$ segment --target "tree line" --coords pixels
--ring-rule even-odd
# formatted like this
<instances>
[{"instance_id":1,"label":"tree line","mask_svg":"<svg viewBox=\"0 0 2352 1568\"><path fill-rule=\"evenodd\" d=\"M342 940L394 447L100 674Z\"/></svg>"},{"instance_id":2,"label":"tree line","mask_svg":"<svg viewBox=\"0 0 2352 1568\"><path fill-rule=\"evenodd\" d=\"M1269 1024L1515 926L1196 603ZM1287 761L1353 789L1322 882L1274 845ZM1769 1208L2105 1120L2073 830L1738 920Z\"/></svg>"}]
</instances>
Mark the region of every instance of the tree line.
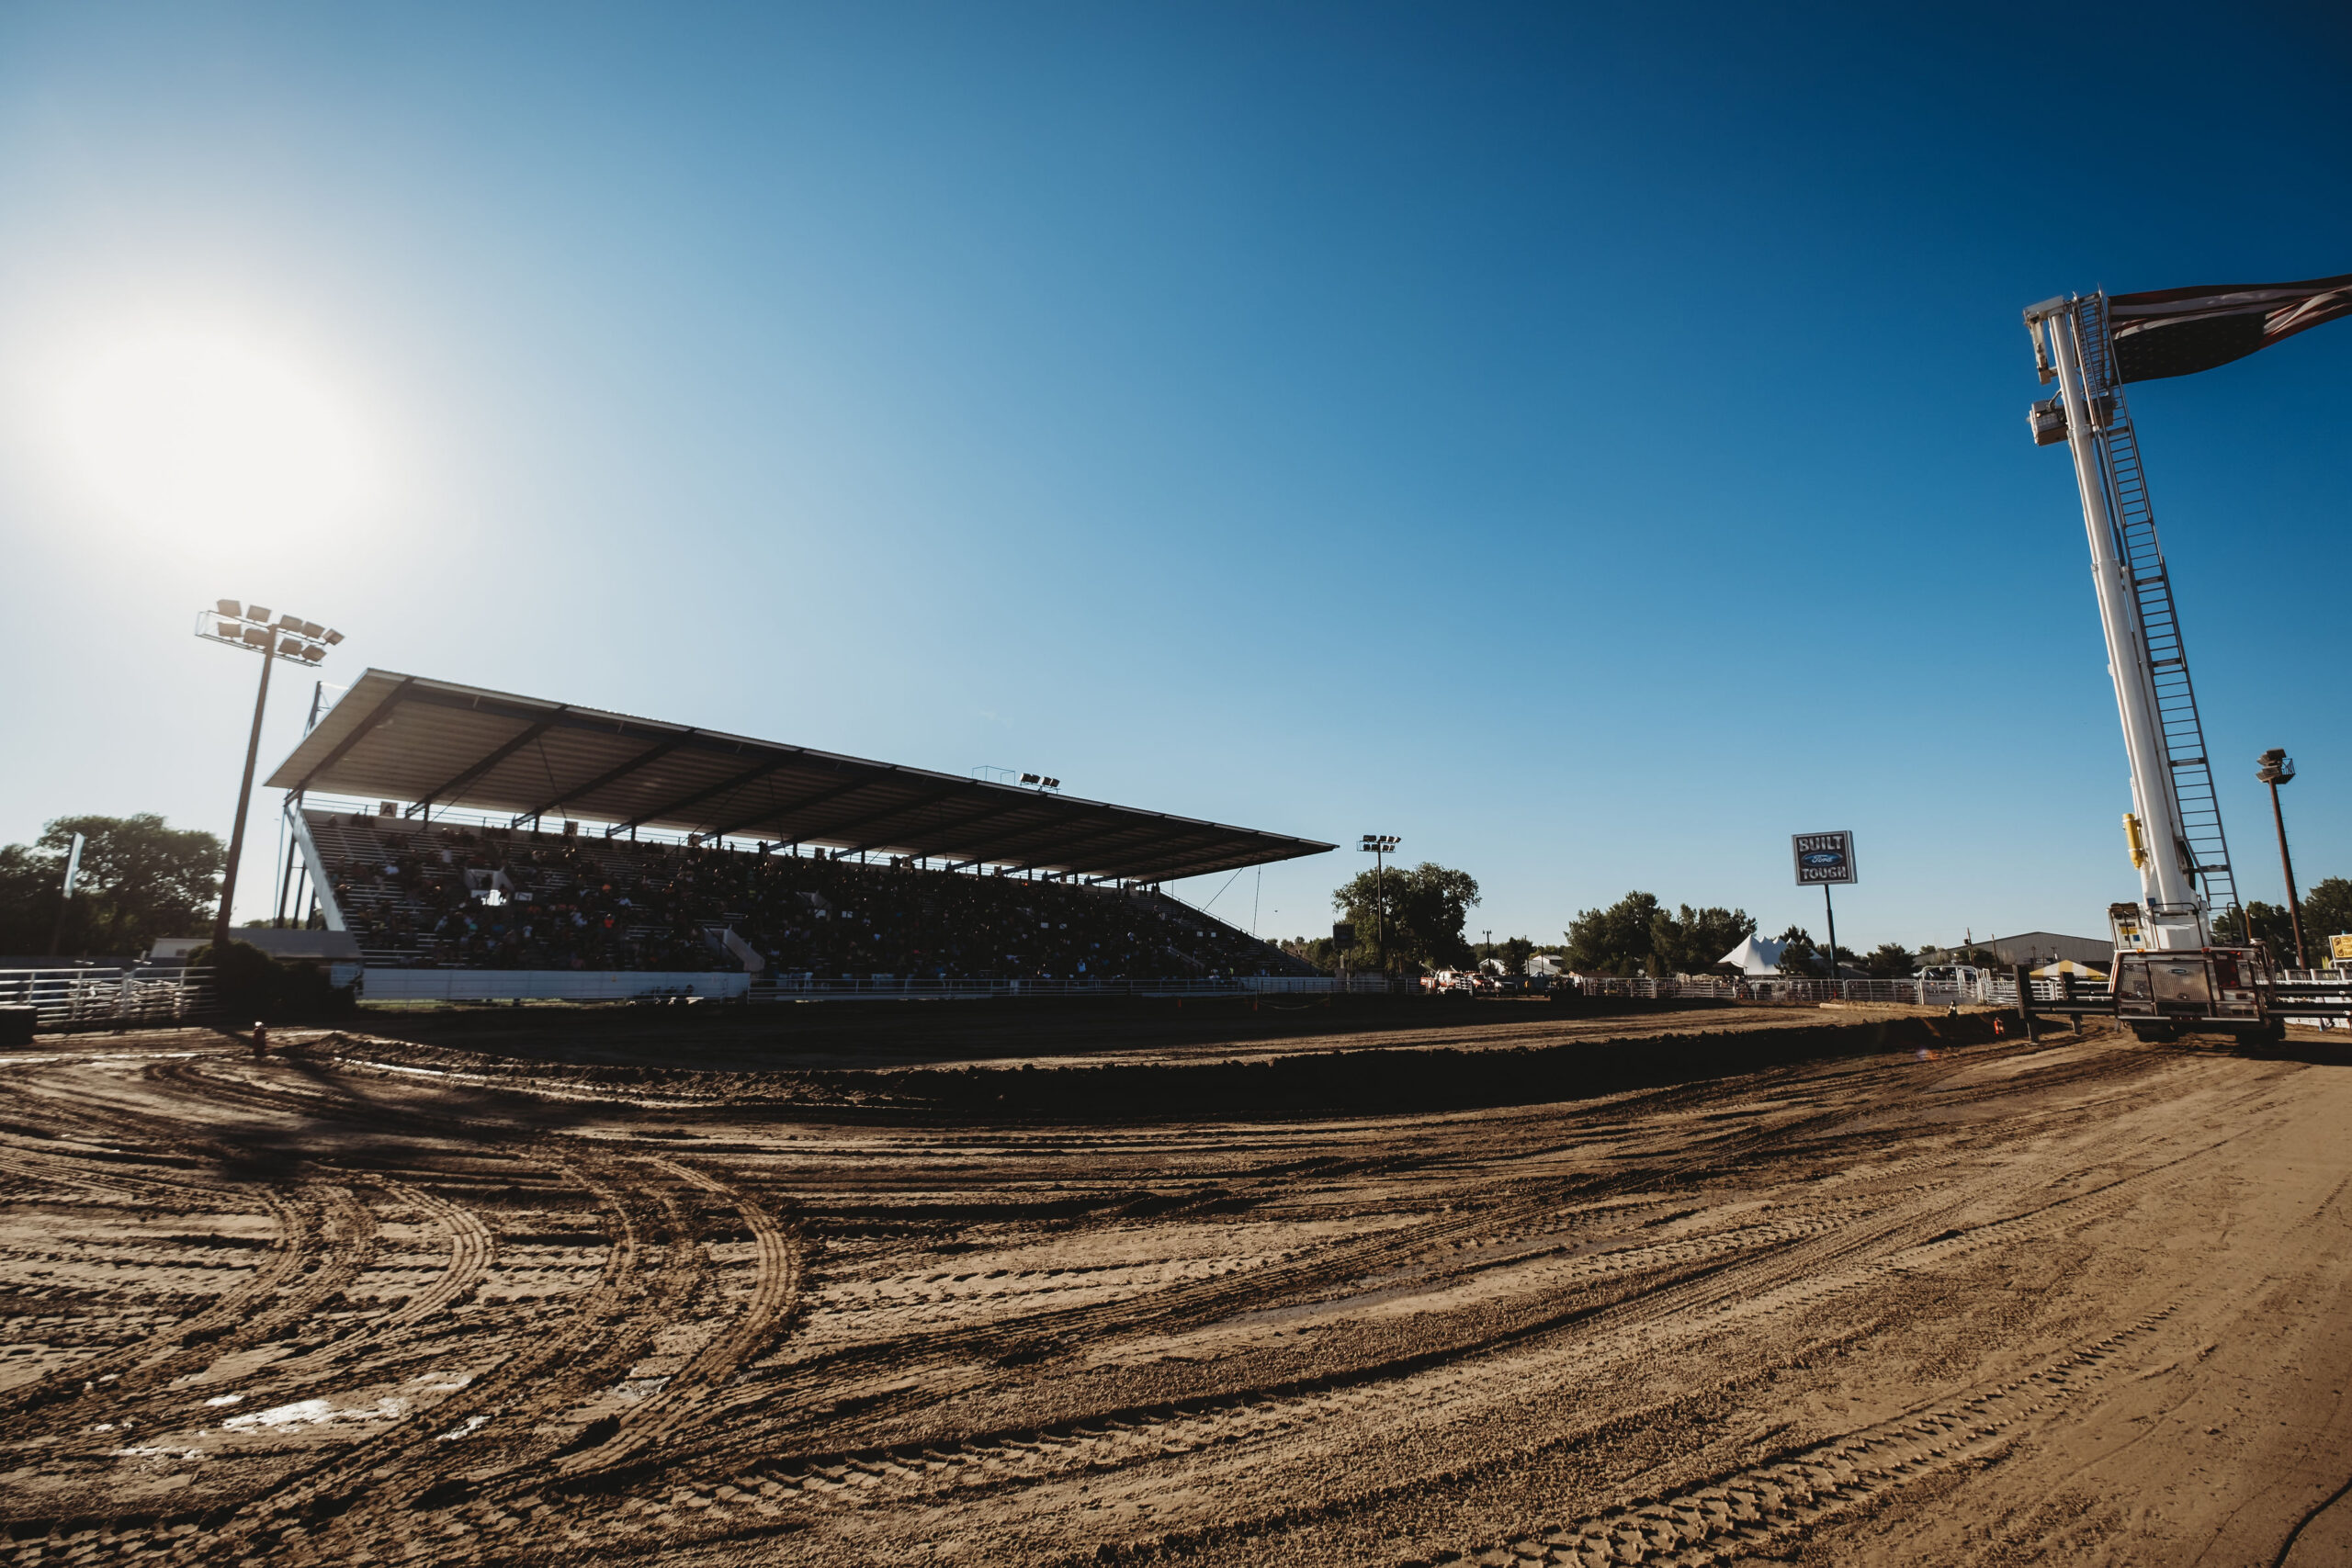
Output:
<instances>
[{"instance_id":1,"label":"tree line","mask_svg":"<svg viewBox=\"0 0 2352 1568\"><path fill-rule=\"evenodd\" d=\"M88 815L58 818L46 824L34 843L0 845L0 953L127 956L144 953L157 938L202 935L217 905L224 851L220 839L205 830L172 829L160 815L149 813L122 818ZM62 885L73 838L78 832L85 838L72 898L62 898Z\"/></svg>"},{"instance_id":2,"label":"tree line","mask_svg":"<svg viewBox=\"0 0 2352 1568\"><path fill-rule=\"evenodd\" d=\"M1393 866L1365 871L1332 892L1332 908L1352 930L1352 942L1343 946L1329 937L1290 939L1277 944L1283 950L1322 969L1377 973L1384 964L1392 972L1459 968L1472 962L1473 951L1464 933L1468 911L1481 900L1478 884L1468 873L1426 862L1413 867Z\"/></svg>"},{"instance_id":3,"label":"tree line","mask_svg":"<svg viewBox=\"0 0 2352 1568\"><path fill-rule=\"evenodd\" d=\"M1478 884L1469 874L1426 862L1417 867L1363 873L1332 893L1333 907L1353 928L1354 941L1343 951L1329 938L1294 938L1278 945L1321 968L1372 972L1379 965L1384 921L1387 966L1396 971L1453 969L1493 958L1507 974L1521 974L1537 953L1555 955L1565 968L1583 974L1661 977L1714 973L1725 955L1759 931L1755 919L1738 908L1665 904L1652 893L1635 890L1605 908L1579 911L1557 946L1542 946L1521 935L1492 943L1469 943L1464 931L1468 911L1479 902ZM2317 883L2301 903L2309 957L2313 965L2326 965L2328 935L2352 932L2352 880L2332 876ZM2285 907L2255 901L2244 912L2224 911L2213 922L2214 941L2224 945L2243 942L2246 924L2280 964L2292 964L2295 947ZM1916 973L1936 949L1887 942L1860 953L1840 943L1834 957L1838 968L1879 978L1905 978ZM1781 973L1796 976L1828 977L1833 956L1802 926L1792 924L1780 933ZM1954 953L1955 961L1992 967L1998 962L1991 952L1972 944Z\"/></svg>"},{"instance_id":4,"label":"tree line","mask_svg":"<svg viewBox=\"0 0 2352 1568\"><path fill-rule=\"evenodd\" d=\"M2352 880L2329 876L2313 885L2299 904L2308 961L2312 967L2325 967L2330 961L2328 938L2337 934L2352 934ZM2275 961L2286 966L2295 964L2295 948L2292 922L2286 906L2256 900L2246 903L2243 911L2225 911L2214 920L2215 942L2223 945L2245 942L2248 925L2254 939L2267 943Z\"/></svg>"}]
</instances>

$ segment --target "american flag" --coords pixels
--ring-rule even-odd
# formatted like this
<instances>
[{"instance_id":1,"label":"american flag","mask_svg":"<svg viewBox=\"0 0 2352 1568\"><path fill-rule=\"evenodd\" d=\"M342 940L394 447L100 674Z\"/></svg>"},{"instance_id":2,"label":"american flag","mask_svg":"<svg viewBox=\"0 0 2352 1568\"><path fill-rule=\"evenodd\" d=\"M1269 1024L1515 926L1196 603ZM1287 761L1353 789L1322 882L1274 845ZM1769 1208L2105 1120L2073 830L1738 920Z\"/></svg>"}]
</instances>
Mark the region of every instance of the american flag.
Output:
<instances>
[{"instance_id":1,"label":"american flag","mask_svg":"<svg viewBox=\"0 0 2352 1568\"><path fill-rule=\"evenodd\" d=\"M2233 361L2303 331L2352 311L2352 274L2301 282L2241 286L2205 286L2113 296L2108 300L2108 317L2120 381L2132 382L2191 374Z\"/></svg>"}]
</instances>

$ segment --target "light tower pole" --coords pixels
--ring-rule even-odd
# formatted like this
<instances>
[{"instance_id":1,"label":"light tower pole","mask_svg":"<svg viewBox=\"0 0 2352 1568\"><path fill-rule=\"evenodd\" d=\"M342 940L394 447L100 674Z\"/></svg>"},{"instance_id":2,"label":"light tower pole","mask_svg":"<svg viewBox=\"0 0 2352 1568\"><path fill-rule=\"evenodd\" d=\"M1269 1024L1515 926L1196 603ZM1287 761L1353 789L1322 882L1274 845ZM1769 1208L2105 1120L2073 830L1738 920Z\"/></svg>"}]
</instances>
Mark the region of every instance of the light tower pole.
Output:
<instances>
[{"instance_id":1,"label":"light tower pole","mask_svg":"<svg viewBox=\"0 0 2352 1568\"><path fill-rule=\"evenodd\" d=\"M1401 840L1396 835L1363 834L1359 851L1375 853L1375 890L1376 951L1382 976L1385 977L1385 854L1393 852Z\"/></svg>"},{"instance_id":2,"label":"light tower pole","mask_svg":"<svg viewBox=\"0 0 2352 1568\"><path fill-rule=\"evenodd\" d=\"M2278 786L2295 778L2295 765L2281 748L2265 750L2258 759L2257 777L2268 786L2282 866L2292 936L2296 951L2296 968L2309 968L2299 900L2278 795ZM2244 937L2249 942L2254 941L2249 923Z\"/></svg>"},{"instance_id":3,"label":"light tower pole","mask_svg":"<svg viewBox=\"0 0 2352 1568\"><path fill-rule=\"evenodd\" d=\"M287 614L272 621L269 609L222 598L211 611L198 615L195 636L260 654L261 672L230 844L224 863L222 886L211 940L216 950L225 945L230 937L233 894L238 874L272 666L279 658L309 668L320 665L328 649L345 639L342 633Z\"/></svg>"}]
</instances>

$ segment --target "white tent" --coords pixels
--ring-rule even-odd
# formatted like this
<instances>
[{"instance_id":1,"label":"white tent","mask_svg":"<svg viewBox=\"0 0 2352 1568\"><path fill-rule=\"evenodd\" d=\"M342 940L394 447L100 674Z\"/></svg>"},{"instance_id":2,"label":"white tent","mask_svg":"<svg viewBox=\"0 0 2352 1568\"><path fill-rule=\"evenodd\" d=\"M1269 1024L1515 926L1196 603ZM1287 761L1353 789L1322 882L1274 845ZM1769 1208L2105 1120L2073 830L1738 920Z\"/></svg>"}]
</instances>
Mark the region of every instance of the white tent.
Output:
<instances>
[{"instance_id":1,"label":"white tent","mask_svg":"<svg viewBox=\"0 0 2352 1568\"><path fill-rule=\"evenodd\" d=\"M1782 942L1750 936L1722 958L1719 963L1738 967L1744 975L1754 976L1780 976L1780 959L1787 945Z\"/></svg>"}]
</instances>

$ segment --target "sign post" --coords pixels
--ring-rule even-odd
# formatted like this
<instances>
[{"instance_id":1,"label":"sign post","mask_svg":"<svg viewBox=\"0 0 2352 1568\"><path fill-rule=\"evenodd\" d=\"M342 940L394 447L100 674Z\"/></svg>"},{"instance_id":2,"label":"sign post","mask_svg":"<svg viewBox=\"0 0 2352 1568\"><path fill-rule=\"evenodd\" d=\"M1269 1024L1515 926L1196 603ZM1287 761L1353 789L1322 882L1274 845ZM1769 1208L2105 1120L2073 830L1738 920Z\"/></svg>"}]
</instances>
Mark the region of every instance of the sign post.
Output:
<instances>
[{"instance_id":1,"label":"sign post","mask_svg":"<svg viewBox=\"0 0 2352 1568\"><path fill-rule=\"evenodd\" d=\"M1838 948L1835 938L1834 908L1829 889L1835 884L1855 884L1857 876L1853 835L1850 830L1792 835L1792 854L1798 886L1820 885L1823 888L1827 926L1829 978L1838 981Z\"/></svg>"}]
</instances>

